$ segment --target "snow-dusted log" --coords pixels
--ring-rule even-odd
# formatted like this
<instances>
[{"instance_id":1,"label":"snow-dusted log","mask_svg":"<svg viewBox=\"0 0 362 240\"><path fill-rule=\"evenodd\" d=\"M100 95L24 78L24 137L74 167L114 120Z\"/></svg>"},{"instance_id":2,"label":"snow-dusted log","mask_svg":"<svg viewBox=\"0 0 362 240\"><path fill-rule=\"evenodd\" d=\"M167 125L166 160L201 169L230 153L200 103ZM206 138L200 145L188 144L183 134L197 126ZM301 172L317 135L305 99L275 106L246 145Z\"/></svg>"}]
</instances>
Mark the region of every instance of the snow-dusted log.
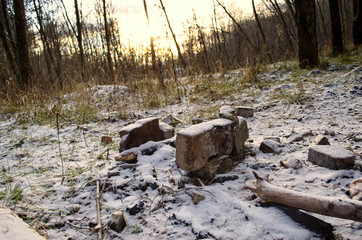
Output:
<instances>
[{"instance_id":1,"label":"snow-dusted log","mask_svg":"<svg viewBox=\"0 0 362 240\"><path fill-rule=\"evenodd\" d=\"M362 202L353 200L334 197L319 196L295 191L272 185L266 180L258 176L256 172L253 172L257 180L256 182L252 181L246 181L245 188L255 192L262 202L272 202L281 204L304 210L329 216L352 220L362 222Z\"/></svg>"}]
</instances>

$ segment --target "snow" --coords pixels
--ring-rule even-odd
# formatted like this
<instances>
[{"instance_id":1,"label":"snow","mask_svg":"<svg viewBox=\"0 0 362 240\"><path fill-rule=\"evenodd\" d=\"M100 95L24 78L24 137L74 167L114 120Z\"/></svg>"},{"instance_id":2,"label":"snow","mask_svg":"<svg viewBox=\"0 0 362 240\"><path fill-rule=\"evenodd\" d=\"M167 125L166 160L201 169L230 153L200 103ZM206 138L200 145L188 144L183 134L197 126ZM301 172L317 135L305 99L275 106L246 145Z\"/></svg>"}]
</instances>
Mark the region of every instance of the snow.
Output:
<instances>
[{"instance_id":1,"label":"snow","mask_svg":"<svg viewBox=\"0 0 362 240\"><path fill-rule=\"evenodd\" d=\"M157 117L161 118L170 114L181 120L185 125L176 127L179 132L194 135L214 126L230 124L231 120L221 119L193 126L187 130L181 130L188 125L188 120L207 107L236 106L246 104L255 109L254 116L247 119L250 137L246 144L248 155L235 169L222 176L238 176L235 180L198 187L188 182L185 172L177 168L175 161L175 149L171 143L174 139L157 142L149 142L125 152L137 153L138 161L134 167L122 167L123 163L114 161L114 157L118 155L119 130L130 123L121 120L92 122L81 126L89 130L83 132L76 124L63 123L60 132L60 147L64 166L65 180L61 186L62 169L56 125L18 124L13 117L2 117L0 121L0 193L13 188L20 183L23 198L9 206L26 218L28 223L36 226L38 222L45 226L50 239L97 239L97 232L93 230L97 223L96 200L96 181L99 175L102 190L101 207L102 224L106 225L112 213L119 210L124 212L128 226L121 234L109 229L105 232L104 239L296 239L323 239L320 235L297 223L276 207L264 207L251 191L243 189L246 180L255 179L251 171L256 171L260 175L268 175L271 184L304 193L348 199L348 184L355 179L362 178L362 173L359 169L341 170L332 170L314 165L307 161L308 147L318 134L325 134L332 146L347 148L356 154L356 161L361 161L362 142L355 140L362 131L361 121L362 105L361 96L351 92L362 74L357 68L331 72L325 69L315 76L304 72L298 81L302 82L305 98L302 104L292 101L293 94L298 93L296 82L290 80L295 72L278 70L260 74L260 80L269 83L262 89L252 86L247 91L213 101L208 100L192 103L185 98L182 103L145 111L138 109L133 111L142 118ZM358 240L362 235L362 223L319 215L310 214L333 225L335 234L344 239ZM87 90L97 99L118 98L131 103L126 88L110 86L100 86ZM279 154L263 154L258 147L265 137L280 137L283 151ZM301 169L283 168L278 162L298 159L302 164ZM102 144L100 138L104 135L110 135L115 141L109 145ZM291 142L292 137L310 132L315 136L304 136L301 141ZM196 193L206 198L195 205L191 196ZM155 149L153 155L142 155L142 149ZM130 209L138 206L140 211L132 216ZM76 94L67 96L71 105ZM275 99L275 91L282 94ZM106 119L109 113L103 113Z\"/></svg>"},{"instance_id":2,"label":"snow","mask_svg":"<svg viewBox=\"0 0 362 240\"><path fill-rule=\"evenodd\" d=\"M318 152L323 153L330 156L334 156L334 158L344 159L345 158L350 158L354 156L354 153L347 150L343 148L336 146L322 145L316 145L311 147Z\"/></svg>"},{"instance_id":3,"label":"snow","mask_svg":"<svg viewBox=\"0 0 362 240\"><path fill-rule=\"evenodd\" d=\"M227 119L217 119L210 121L201 123L187 128L179 131L179 134L186 136L192 137L195 136L202 134L211 130L215 127L218 126L224 127L225 126L232 124L232 121Z\"/></svg>"}]
</instances>

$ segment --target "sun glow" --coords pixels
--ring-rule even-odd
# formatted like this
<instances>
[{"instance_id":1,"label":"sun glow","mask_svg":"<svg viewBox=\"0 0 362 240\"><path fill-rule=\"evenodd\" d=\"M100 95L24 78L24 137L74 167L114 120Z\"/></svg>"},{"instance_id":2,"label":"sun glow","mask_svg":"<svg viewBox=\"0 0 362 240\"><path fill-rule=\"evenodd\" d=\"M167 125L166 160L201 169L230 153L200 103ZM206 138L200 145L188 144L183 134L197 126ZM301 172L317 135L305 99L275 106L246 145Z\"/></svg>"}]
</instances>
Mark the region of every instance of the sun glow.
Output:
<instances>
[{"instance_id":1,"label":"sun glow","mask_svg":"<svg viewBox=\"0 0 362 240\"><path fill-rule=\"evenodd\" d=\"M175 53L175 46L166 22L165 17L160 6L160 0L146 0L149 17L150 25L148 25L144 9L143 0L106 0L111 6L112 16L117 19L121 40L123 44L137 48L144 48L144 50L149 47L151 35L153 37L156 50L164 52L170 49ZM211 27L213 15L213 0L163 0L166 10L174 32L179 43L182 47L182 43L187 37L187 28L193 20L193 14L197 16L198 25L202 26L207 31ZM251 1L247 0L232 0L228 1L222 1L228 8L231 12L239 15L251 12ZM85 14L90 15L94 12L94 5L97 0L79 0L79 4ZM65 0L68 11L72 16L74 5L74 0ZM218 17L220 22L229 20L218 6ZM138 52L142 52L141 49L137 49ZM262 0L257 0L256 3L258 3Z\"/></svg>"}]
</instances>

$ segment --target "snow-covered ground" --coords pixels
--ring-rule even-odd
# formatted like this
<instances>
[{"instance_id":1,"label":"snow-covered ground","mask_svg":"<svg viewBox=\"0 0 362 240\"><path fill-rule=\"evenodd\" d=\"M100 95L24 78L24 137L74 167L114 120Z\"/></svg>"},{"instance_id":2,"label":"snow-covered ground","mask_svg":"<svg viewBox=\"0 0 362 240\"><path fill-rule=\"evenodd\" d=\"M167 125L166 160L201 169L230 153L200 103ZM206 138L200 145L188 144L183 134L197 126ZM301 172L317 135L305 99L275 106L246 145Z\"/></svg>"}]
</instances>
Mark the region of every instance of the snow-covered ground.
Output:
<instances>
[{"instance_id":1,"label":"snow-covered ground","mask_svg":"<svg viewBox=\"0 0 362 240\"><path fill-rule=\"evenodd\" d=\"M60 120L60 152L56 124L46 125L18 124L13 117L2 116L0 123L0 198L3 204L9 206L50 239L97 239L96 182L100 179L102 223L104 227L104 239L321 239L327 236L309 229L294 221L279 208L263 206L252 191L243 189L246 180L254 178L252 170L261 175L268 175L272 184L297 191L324 196L335 196L348 199L348 183L362 176L361 168L349 170L330 170L307 162L308 147L318 134L324 134L332 145L344 147L356 153L356 162L361 165L362 139L362 65L337 66L311 72L296 70L287 71L277 70L259 74L259 87L253 86L246 90L216 100L200 99L192 102L185 98L182 103L146 111L133 109L135 117L157 116L161 118L170 114L182 121L177 130L190 125L190 119L209 108L218 108L224 105L236 106L241 105L255 108L254 117L247 118L250 136L247 142L247 156L233 171L221 176L231 176L230 180L200 187L189 183L186 172L178 169L175 162L175 149L170 141L150 142L131 150L138 155L138 165L128 168L113 159L118 155L119 129L133 121L125 121L112 117L105 110L99 120L80 126ZM341 239L362 239L362 223L313 214L312 215L329 223L334 227L333 235ZM107 86L100 86L89 91L98 99L105 101L123 95L121 101L132 103L131 96L124 93L126 88ZM106 227L112 213L119 210L124 212L128 227L121 233L117 233ZM282 143L281 154L264 154L259 149L260 142L267 137L279 137ZM298 158L304 165L297 170L280 167L280 161L286 161ZM114 142L107 145L100 143L101 136L112 136ZM314 134L297 141L292 141L310 130ZM22 196L15 204L13 196L18 192ZM62 159L65 178L62 185Z\"/></svg>"}]
</instances>

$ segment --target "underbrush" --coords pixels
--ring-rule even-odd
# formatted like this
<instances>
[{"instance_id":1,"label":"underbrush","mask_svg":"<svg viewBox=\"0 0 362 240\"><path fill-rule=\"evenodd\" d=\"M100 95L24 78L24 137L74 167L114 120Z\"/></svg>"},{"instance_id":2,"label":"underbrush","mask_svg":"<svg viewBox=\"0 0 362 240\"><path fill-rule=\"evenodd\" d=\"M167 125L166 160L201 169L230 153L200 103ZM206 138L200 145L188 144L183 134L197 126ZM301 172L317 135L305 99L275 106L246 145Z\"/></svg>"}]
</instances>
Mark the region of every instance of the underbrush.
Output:
<instances>
[{"instance_id":1,"label":"underbrush","mask_svg":"<svg viewBox=\"0 0 362 240\"><path fill-rule=\"evenodd\" d=\"M231 71L204 75L191 75L183 78L158 76L131 76L120 83L100 86L94 80L87 83L78 83L70 80L62 89L36 86L26 91L19 91L15 86L8 86L0 97L0 110L1 118L15 117L18 124L32 123L43 124L55 124L57 116L67 122L71 122L80 125L94 121L126 119L137 117L134 113L136 109L140 111L157 108L167 105L180 103L185 100L186 95L190 103L205 102L211 102L244 93L257 97L260 93L259 89L266 89L279 84L292 83L298 86L293 91L275 90L270 98L276 100L284 100L289 103L296 103L301 104L311 98L303 89L303 82L316 83L316 78L306 76L312 69L299 69L297 61L285 61L267 65L259 64ZM362 60L361 53L357 50L357 52L347 53L334 58L321 58L321 64L320 69L327 70L332 65L340 66L348 64L354 64L359 65ZM288 79L280 79L276 73L288 74ZM261 75L268 75L265 79ZM271 80L270 75L275 75Z\"/></svg>"}]
</instances>

